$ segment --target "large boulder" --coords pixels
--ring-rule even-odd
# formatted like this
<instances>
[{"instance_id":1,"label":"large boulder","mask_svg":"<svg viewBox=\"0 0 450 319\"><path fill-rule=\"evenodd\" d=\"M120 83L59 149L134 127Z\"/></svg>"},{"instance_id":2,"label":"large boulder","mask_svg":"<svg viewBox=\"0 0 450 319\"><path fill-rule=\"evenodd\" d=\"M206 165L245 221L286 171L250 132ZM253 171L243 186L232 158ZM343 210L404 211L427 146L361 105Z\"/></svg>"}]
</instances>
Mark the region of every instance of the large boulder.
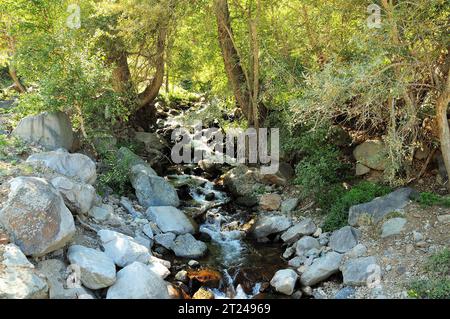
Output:
<instances>
[{"instance_id":1,"label":"large boulder","mask_svg":"<svg viewBox=\"0 0 450 319\"><path fill-rule=\"evenodd\" d=\"M330 252L326 254L326 255L315 260L311 266L302 274L300 280L303 285L307 286L311 286L316 284L326 279L339 271L339 267L342 261L343 255L335 252Z\"/></svg>"},{"instance_id":2,"label":"large boulder","mask_svg":"<svg viewBox=\"0 0 450 319\"><path fill-rule=\"evenodd\" d=\"M329 242L329 247L335 251L339 253L345 253L349 251L358 244L359 232L354 228L350 226L346 226L334 232L331 236Z\"/></svg>"},{"instance_id":3,"label":"large boulder","mask_svg":"<svg viewBox=\"0 0 450 319\"><path fill-rule=\"evenodd\" d=\"M167 284L163 279L152 271L148 266L138 262L134 262L121 270L117 274L117 279L114 285L108 289L106 299L169 299Z\"/></svg>"},{"instance_id":4,"label":"large boulder","mask_svg":"<svg viewBox=\"0 0 450 319\"><path fill-rule=\"evenodd\" d=\"M363 257L355 259L351 259L346 262L342 265L340 269L343 275L343 281L344 285L351 286L362 286L367 284L370 275L375 273L376 269L380 267L377 265L376 258L372 256L368 257Z\"/></svg>"},{"instance_id":5,"label":"large boulder","mask_svg":"<svg viewBox=\"0 0 450 319\"><path fill-rule=\"evenodd\" d=\"M196 230L196 226L183 212L176 208L171 206L162 206L156 207L149 207L146 213L147 218L155 223L161 231L165 233L170 232L179 235L189 233L194 234Z\"/></svg>"},{"instance_id":6,"label":"large boulder","mask_svg":"<svg viewBox=\"0 0 450 319\"><path fill-rule=\"evenodd\" d=\"M307 218L291 227L286 231L282 234L281 238L284 242L288 243L292 243L304 236L309 236L315 233L317 229L317 227L314 223L310 218Z\"/></svg>"},{"instance_id":7,"label":"large boulder","mask_svg":"<svg viewBox=\"0 0 450 319\"><path fill-rule=\"evenodd\" d=\"M71 179L61 176L51 179L51 184L59 191L63 198L66 205L73 213L86 214L92 207L96 198L96 193L95 188L91 185L77 182Z\"/></svg>"},{"instance_id":8,"label":"large boulder","mask_svg":"<svg viewBox=\"0 0 450 319\"><path fill-rule=\"evenodd\" d=\"M131 237L114 231L108 230L100 230L98 234L105 250L105 254L111 258L117 266L124 267L135 262L148 263L151 257L149 250L144 246L140 244L134 239Z\"/></svg>"},{"instance_id":9,"label":"large boulder","mask_svg":"<svg viewBox=\"0 0 450 319\"><path fill-rule=\"evenodd\" d=\"M25 256L17 246L13 244L9 244L7 245L0 245L0 299L44 299L48 298L48 286L44 277L35 270L33 265L29 262Z\"/></svg>"},{"instance_id":10,"label":"large boulder","mask_svg":"<svg viewBox=\"0 0 450 319\"><path fill-rule=\"evenodd\" d=\"M63 247L66 243L70 241L75 233L75 226L73 217L71 213L64 204L63 199L59 193L53 186L43 179L32 177L17 177L10 181L10 193L8 199L0 213L0 222L12 236L13 241L17 244L26 255L38 257Z\"/></svg>"},{"instance_id":11,"label":"large boulder","mask_svg":"<svg viewBox=\"0 0 450 319\"><path fill-rule=\"evenodd\" d=\"M348 223L352 226L356 226L368 219L375 223L380 222L387 214L394 212L402 212L403 208L410 202L410 198L417 193L411 188L401 188L387 195L376 198L370 202L352 206L349 211Z\"/></svg>"},{"instance_id":12,"label":"large boulder","mask_svg":"<svg viewBox=\"0 0 450 319\"><path fill-rule=\"evenodd\" d=\"M139 203L146 208L154 206L171 206L178 207L180 203L176 189L165 179L156 175L156 173L152 172L147 165L137 164L131 168L130 177L131 184L135 190Z\"/></svg>"},{"instance_id":13,"label":"large boulder","mask_svg":"<svg viewBox=\"0 0 450 319\"><path fill-rule=\"evenodd\" d=\"M263 186L260 182L260 175L256 169L248 167L244 165L239 165L226 173L223 177L223 185L230 191L233 196L237 198L240 204L248 206L255 206L258 202L255 192Z\"/></svg>"},{"instance_id":14,"label":"large boulder","mask_svg":"<svg viewBox=\"0 0 450 319\"><path fill-rule=\"evenodd\" d=\"M270 282L271 286L275 288L276 291L286 295L291 295L294 291L295 285L297 281L298 277L297 273L294 270L290 269L283 269L285 270L280 270L276 272L274 276Z\"/></svg>"},{"instance_id":15,"label":"large boulder","mask_svg":"<svg viewBox=\"0 0 450 319\"><path fill-rule=\"evenodd\" d=\"M59 112L45 112L35 116L29 116L22 119L13 131L13 135L17 136L26 141L38 143L48 149L53 150L60 148L71 149L74 139L70 118L65 113Z\"/></svg>"},{"instance_id":16,"label":"large boulder","mask_svg":"<svg viewBox=\"0 0 450 319\"><path fill-rule=\"evenodd\" d=\"M291 220L285 216L279 215L262 215L257 217L255 224L253 226L251 231L254 237L259 238L263 238L273 234L279 233L284 231L289 228L292 224Z\"/></svg>"},{"instance_id":17,"label":"large boulder","mask_svg":"<svg viewBox=\"0 0 450 319\"><path fill-rule=\"evenodd\" d=\"M369 140L357 146L354 150L353 154L358 163L375 170L384 171L388 163L386 147L382 141L378 140Z\"/></svg>"},{"instance_id":18,"label":"large boulder","mask_svg":"<svg viewBox=\"0 0 450 319\"><path fill-rule=\"evenodd\" d=\"M94 249L78 245L72 245L68 251L68 258L72 265L76 265L80 267L81 275L80 277L81 281L85 287L95 290L111 286L116 281L116 268L113 260L104 253Z\"/></svg>"},{"instance_id":19,"label":"large boulder","mask_svg":"<svg viewBox=\"0 0 450 319\"><path fill-rule=\"evenodd\" d=\"M93 185L95 182L97 177L96 172L96 165L90 158L82 154L71 154L63 149L58 149L57 151L45 152L31 155L27 160L27 163L34 165L43 166L67 177L76 179L81 182Z\"/></svg>"},{"instance_id":20,"label":"large boulder","mask_svg":"<svg viewBox=\"0 0 450 319\"><path fill-rule=\"evenodd\" d=\"M172 249L176 256L184 258L194 259L203 257L207 252L207 245L201 241L195 239L192 235L188 233L189 234L179 235L173 243Z\"/></svg>"}]
</instances>

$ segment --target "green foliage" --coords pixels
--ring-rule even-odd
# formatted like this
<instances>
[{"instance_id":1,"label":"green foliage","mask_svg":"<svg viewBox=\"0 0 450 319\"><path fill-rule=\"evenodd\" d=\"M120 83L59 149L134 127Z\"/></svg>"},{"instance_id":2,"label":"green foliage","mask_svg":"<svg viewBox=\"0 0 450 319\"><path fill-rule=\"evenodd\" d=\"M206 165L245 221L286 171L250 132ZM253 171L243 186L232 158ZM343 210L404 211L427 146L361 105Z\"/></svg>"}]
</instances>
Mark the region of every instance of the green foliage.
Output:
<instances>
[{"instance_id":1,"label":"green foliage","mask_svg":"<svg viewBox=\"0 0 450 319\"><path fill-rule=\"evenodd\" d=\"M297 165L295 183L301 186L305 196L316 194L320 194L332 185L340 181L345 176L345 172L348 167L339 160L340 152L338 148L328 142L328 129L323 128L319 128L314 130L306 131L300 133L300 137L291 138L284 146L284 150L289 152L295 150L301 153L302 159Z\"/></svg>"},{"instance_id":2,"label":"green foliage","mask_svg":"<svg viewBox=\"0 0 450 319\"><path fill-rule=\"evenodd\" d=\"M419 203L424 206L437 206L450 207L450 196L441 196L437 194L428 192L422 192L416 200Z\"/></svg>"},{"instance_id":3,"label":"green foliage","mask_svg":"<svg viewBox=\"0 0 450 319\"><path fill-rule=\"evenodd\" d=\"M450 299L450 249L446 248L444 250L431 256L426 265L425 270L428 275L427 279L414 280L409 285L409 289L408 293L410 297L416 298L437 299Z\"/></svg>"},{"instance_id":4,"label":"green foliage","mask_svg":"<svg viewBox=\"0 0 450 319\"><path fill-rule=\"evenodd\" d=\"M132 190L131 185L129 181L129 167L131 163L131 158L119 158L116 152L110 152L105 155L102 161L104 168L104 172L101 173L99 177L99 189L101 190L109 187L115 192L120 195L125 195Z\"/></svg>"},{"instance_id":5,"label":"green foliage","mask_svg":"<svg viewBox=\"0 0 450 319\"><path fill-rule=\"evenodd\" d=\"M322 194L320 203L324 206L321 208L328 212L322 229L325 231L333 231L347 225L348 219L348 212L351 206L371 201L376 197L385 195L392 190L388 187L383 185L371 183L372 182L363 181L353 187L349 191L345 191L342 186L338 185L333 189L323 194Z\"/></svg>"},{"instance_id":6,"label":"green foliage","mask_svg":"<svg viewBox=\"0 0 450 319\"><path fill-rule=\"evenodd\" d=\"M8 137L4 135L0 135L0 160L10 162L14 162L21 156L25 154L30 150L26 143L19 138L13 137Z\"/></svg>"}]
</instances>

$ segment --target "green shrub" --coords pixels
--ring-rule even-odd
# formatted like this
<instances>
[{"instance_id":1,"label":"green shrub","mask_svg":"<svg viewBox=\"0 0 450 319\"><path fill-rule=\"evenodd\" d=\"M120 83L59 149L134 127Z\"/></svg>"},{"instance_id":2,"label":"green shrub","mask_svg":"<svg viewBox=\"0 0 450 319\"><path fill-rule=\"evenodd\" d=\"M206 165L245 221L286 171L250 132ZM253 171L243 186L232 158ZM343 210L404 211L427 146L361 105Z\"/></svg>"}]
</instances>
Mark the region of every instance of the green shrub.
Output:
<instances>
[{"instance_id":1,"label":"green shrub","mask_svg":"<svg viewBox=\"0 0 450 319\"><path fill-rule=\"evenodd\" d=\"M422 192L424 193L420 193L419 197L415 200L419 203L424 206L432 206L436 205L437 206L450 207L450 197L448 196L440 196L440 195L428 192Z\"/></svg>"},{"instance_id":2,"label":"green shrub","mask_svg":"<svg viewBox=\"0 0 450 319\"><path fill-rule=\"evenodd\" d=\"M106 187L110 187L115 192L120 195L124 195L131 191L131 185L129 179L129 168L131 160L130 158L119 158L117 152L108 152L103 159L104 171L99 177L99 191L106 188Z\"/></svg>"},{"instance_id":3,"label":"green shrub","mask_svg":"<svg viewBox=\"0 0 450 319\"><path fill-rule=\"evenodd\" d=\"M321 195L323 207L321 208L328 211L323 227L323 231L333 231L347 225L348 216L348 212L351 206L371 201L376 197L382 196L392 191L389 187L365 181L363 181L352 188L346 193L342 186L335 186L333 189Z\"/></svg>"},{"instance_id":4,"label":"green shrub","mask_svg":"<svg viewBox=\"0 0 450 319\"><path fill-rule=\"evenodd\" d=\"M444 250L431 256L426 265L425 268L429 278L412 281L409 285L408 296L415 298L438 299L450 299L450 249L446 248Z\"/></svg>"}]
</instances>

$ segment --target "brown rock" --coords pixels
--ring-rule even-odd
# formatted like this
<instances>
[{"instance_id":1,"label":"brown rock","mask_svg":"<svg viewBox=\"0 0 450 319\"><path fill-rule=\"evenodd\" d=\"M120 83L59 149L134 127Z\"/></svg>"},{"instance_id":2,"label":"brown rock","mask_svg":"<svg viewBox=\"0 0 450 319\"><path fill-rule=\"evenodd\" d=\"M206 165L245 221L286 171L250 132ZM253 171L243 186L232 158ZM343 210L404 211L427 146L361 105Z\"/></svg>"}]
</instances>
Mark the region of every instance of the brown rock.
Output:
<instances>
[{"instance_id":1,"label":"brown rock","mask_svg":"<svg viewBox=\"0 0 450 319\"><path fill-rule=\"evenodd\" d=\"M260 201L260 208L263 210L271 211L275 211L279 209L281 205L282 200L280 195L276 194L265 194L261 196Z\"/></svg>"},{"instance_id":2,"label":"brown rock","mask_svg":"<svg viewBox=\"0 0 450 319\"><path fill-rule=\"evenodd\" d=\"M10 240L8 235L4 232L0 230L0 245L5 245L11 242L10 241Z\"/></svg>"},{"instance_id":3,"label":"brown rock","mask_svg":"<svg viewBox=\"0 0 450 319\"><path fill-rule=\"evenodd\" d=\"M210 300L215 299L215 298L214 294L210 291L202 287L194 294L193 299L197 299Z\"/></svg>"}]
</instances>

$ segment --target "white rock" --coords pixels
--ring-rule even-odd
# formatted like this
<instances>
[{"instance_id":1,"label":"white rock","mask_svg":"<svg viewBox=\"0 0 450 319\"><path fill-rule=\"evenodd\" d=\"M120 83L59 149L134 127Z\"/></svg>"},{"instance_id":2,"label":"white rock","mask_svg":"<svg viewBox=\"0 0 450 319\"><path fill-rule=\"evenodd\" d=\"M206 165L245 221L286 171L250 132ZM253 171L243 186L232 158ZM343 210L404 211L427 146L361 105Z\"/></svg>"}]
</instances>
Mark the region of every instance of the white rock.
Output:
<instances>
[{"instance_id":1,"label":"white rock","mask_svg":"<svg viewBox=\"0 0 450 319\"><path fill-rule=\"evenodd\" d=\"M254 237L259 238L263 238L273 234L279 233L284 231L289 228L292 224L291 220L285 216L279 215L260 215L253 226L251 231Z\"/></svg>"},{"instance_id":2,"label":"white rock","mask_svg":"<svg viewBox=\"0 0 450 319\"><path fill-rule=\"evenodd\" d=\"M295 242L296 241L303 236L307 236L311 235L315 233L317 229L317 227L314 223L310 218L308 218L304 220L291 227L285 232L282 234L281 238L284 242L289 243Z\"/></svg>"},{"instance_id":3,"label":"white rock","mask_svg":"<svg viewBox=\"0 0 450 319\"><path fill-rule=\"evenodd\" d=\"M29 157L26 162L32 164L49 168L58 173L85 183L93 185L95 182L97 177L96 172L96 165L90 158L85 155L77 153L73 154L68 153L65 149L59 149L56 151L34 154Z\"/></svg>"},{"instance_id":4,"label":"white rock","mask_svg":"<svg viewBox=\"0 0 450 319\"><path fill-rule=\"evenodd\" d=\"M142 245L138 243L131 237L114 231L108 230L101 230L97 233L99 235L106 254L113 260L116 265L120 267L124 267L132 263L137 261L143 263L148 263L151 255L148 249Z\"/></svg>"},{"instance_id":5,"label":"white rock","mask_svg":"<svg viewBox=\"0 0 450 319\"><path fill-rule=\"evenodd\" d=\"M0 299L39 299L48 298L48 286L44 278L42 278L18 247L12 243L7 245L0 245Z\"/></svg>"},{"instance_id":6,"label":"white rock","mask_svg":"<svg viewBox=\"0 0 450 319\"><path fill-rule=\"evenodd\" d=\"M93 186L88 184L79 183L66 177L61 176L55 178L51 180L51 184L59 191L63 198L65 203L70 210L74 213L78 213L83 214L87 213L92 207L96 198L96 192Z\"/></svg>"},{"instance_id":7,"label":"white rock","mask_svg":"<svg viewBox=\"0 0 450 319\"><path fill-rule=\"evenodd\" d=\"M195 226L182 211L174 207L169 206L149 207L146 213L149 220L153 221L158 227L162 232L170 232L179 235L190 233L192 234L195 233Z\"/></svg>"},{"instance_id":8,"label":"white rock","mask_svg":"<svg viewBox=\"0 0 450 319\"><path fill-rule=\"evenodd\" d=\"M72 265L79 265L81 272L81 281L86 287L94 290L109 287L115 282L116 276L116 268L113 260L104 253L100 251L82 246L78 245L74 245L69 248L68 253L68 258Z\"/></svg>"},{"instance_id":9,"label":"white rock","mask_svg":"<svg viewBox=\"0 0 450 319\"><path fill-rule=\"evenodd\" d=\"M170 270L166 268L163 264L159 263L150 263L148 266L151 271L152 271L163 279L167 278L170 274Z\"/></svg>"},{"instance_id":10,"label":"white rock","mask_svg":"<svg viewBox=\"0 0 450 319\"><path fill-rule=\"evenodd\" d=\"M294 291L295 285L298 278L297 274L294 270L290 269L283 269L285 270L280 270L276 272L270 283L275 289L278 292L282 293L286 295L291 295Z\"/></svg>"},{"instance_id":11,"label":"white rock","mask_svg":"<svg viewBox=\"0 0 450 319\"><path fill-rule=\"evenodd\" d=\"M320 249L320 245L317 239L314 238L309 236L306 236L297 241L295 245L296 251L297 256L302 256L306 254L309 250L313 248Z\"/></svg>"},{"instance_id":12,"label":"white rock","mask_svg":"<svg viewBox=\"0 0 450 319\"><path fill-rule=\"evenodd\" d=\"M326 279L339 271L339 267L342 261L343 255L335 252L330 252L324 256L315 260L311 266L303 273L300 280L303 285L308 286L312 286Z\"/></svg>"},{"instance_id":13,"label":"white rock","mask_svg":"<svg viewBox=\"0 0 450 319\"><path fill-rule=\"evenodd\" d=\"M169 295L166 282L159 276L150 270L148 266L138 262L134 262L121 270L117 273L117 279L114 285L109 288L107 294L107 299L169 299Z\"/></svg>"},{"instance_id":14,"label":"white rock","mask_svg":"<svg viewBox=\"0 0 450 319\"><path fill-rule=\"evenodd\" d=\"M94 206L89 212L89 216L100 222L102 222L106 221L111 218L111 217L114 213L114 209L112 206L105 204L100 205L102 206Z\"/></svg>"},{"instance_id":15,"label":"white rock","mask_svg":"<svg viewBox=\"0 0 450 319\"><path fill-rule=\"evenodd\" d=\"M172 249L177 257L188 258L198 258L202 257L206 254L207 250L206 244L201 241L197 240L190 234L183 235L179 235L174 242Z\"/></svg>"}]
</instances>

